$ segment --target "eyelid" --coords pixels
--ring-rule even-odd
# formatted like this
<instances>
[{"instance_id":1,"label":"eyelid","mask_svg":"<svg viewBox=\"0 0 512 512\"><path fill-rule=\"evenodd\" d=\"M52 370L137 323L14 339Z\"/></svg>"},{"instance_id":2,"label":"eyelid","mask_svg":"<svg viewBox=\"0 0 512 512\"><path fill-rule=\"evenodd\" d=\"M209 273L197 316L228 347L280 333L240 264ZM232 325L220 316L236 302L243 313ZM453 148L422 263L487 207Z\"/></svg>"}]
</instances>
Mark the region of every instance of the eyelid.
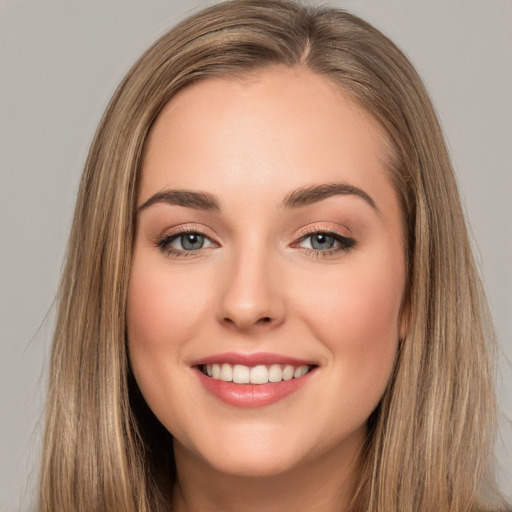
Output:
<instances>
[{"instance_id":1,"label":"eyelid","mask_svg":"<svg viewBox=\"0 0 512 512\"><path fill-rule=\"evenodd\" d=\"M350 231L347 228L332 224L326 225L310 224L300 229L295 236L293 241L289 247L301 249L304 252L316 256L327 256L332 255L341 251L348 251L356 245L356 240L350 235ZM203 226L192 224L186 224L172 227L154 240L154 245L163 252L167 252L169 256L172 254L177 257L191 257L201 252L201 251L220 247L220 244L215 236L212 236L211 231ZM170 243L182 235L189 233L196 233L201 235L208 239L211 244L210 246L191 250L178 249L171 246ZM321 233L334 237L341 246L334 248L322 250L299 246L303 241L310 236Z\"/></svg>"},{"instance_id":2,"label":"eyelid","mask_svg":"<svg viewBox=\"0 0 512 512\"><path fill-rule=\"evenodd\" d=\"M197 233L203 235L211 240L216 244L218 244L216 237L212 234L210 230L200 225L189 224L175 226L165 231L160 235L156 237L157 240L161 240L175 236L188 233Z\"/></svg>"},{"instance_id":3,"label":"eyelid","mask_svg":"<svg viewBox=\"0 0 512 512\"><path fill-rule=\"evenodd\" d=\"M315 224L309 225L304 227L299 230L296 236L297 239L306 237L306 236L318 233L325 233L330 234L337 235L344 238L351 238L352 236L349 229L336 225L328 224L323 224L325 225Z\"/></svg>"},{"instance_id":4,"label":"eyelid","mask_svg":"<svg viewBox=\"0 0 512 512\"><path fill-rule=\"evenodd\" d=\"M215 236L212 236L210 230L204 228L203 226L190 224L175 226L169 230L162 232L164 233L156 238L153 243L159 250L165 253L169 256L173 255L174 257L181 258L187 258L196 256L199 253L204 250L219 247L220 245ZM174 240L187 233L196 233L203 236L208 239L212 244L208 247L204 247L194 250L184 250L172 247L169 243Z\"/></svg>"},{"instance_id":5,"label":"eyelid","mask_svg":"<svg viewBox=\"0 0 512 512\"><path fill-rule=\"evenodd\" d=\"M351 236L349 230L340 226L330 224L329 226L315 224L304 227L298 232L294 241L290 246L301 251L308 256L316 258L325 258L341 256L341 253L347 253L357 245L357 241ZM320 233L330 236L336 239L339 247L322 250L309 247L302 247L301 245L307 238Z\"/></svg>"}]
</instances>

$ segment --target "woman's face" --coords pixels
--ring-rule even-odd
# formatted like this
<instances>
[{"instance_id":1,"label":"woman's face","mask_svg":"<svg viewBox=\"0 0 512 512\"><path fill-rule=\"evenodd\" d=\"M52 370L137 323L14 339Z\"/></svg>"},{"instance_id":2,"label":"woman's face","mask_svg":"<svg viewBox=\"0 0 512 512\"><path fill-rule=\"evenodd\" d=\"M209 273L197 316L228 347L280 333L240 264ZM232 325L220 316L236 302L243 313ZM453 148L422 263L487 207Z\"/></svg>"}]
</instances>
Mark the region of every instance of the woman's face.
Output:
<instances>
[{"instance_id":1,"label":"woman's face","mask_svg":"<svg viewBox=\"0 0 512 512\"><path fill-rule=\"evenodd\" d=\"M396 353L405 280L405 259L399 203L385 166L386 142L376 122L327 80L306 70L268 70L244 79L208 79L180 91L158 117L146 144L138 202L137 227L129 289L127 319L130 358L136 380L152 412L174 436L177 462L188 460L233 475L273 475L327 458L356 457L366 434L366 421L378 403L390 377Z\"/></svg>"}]
</instances>

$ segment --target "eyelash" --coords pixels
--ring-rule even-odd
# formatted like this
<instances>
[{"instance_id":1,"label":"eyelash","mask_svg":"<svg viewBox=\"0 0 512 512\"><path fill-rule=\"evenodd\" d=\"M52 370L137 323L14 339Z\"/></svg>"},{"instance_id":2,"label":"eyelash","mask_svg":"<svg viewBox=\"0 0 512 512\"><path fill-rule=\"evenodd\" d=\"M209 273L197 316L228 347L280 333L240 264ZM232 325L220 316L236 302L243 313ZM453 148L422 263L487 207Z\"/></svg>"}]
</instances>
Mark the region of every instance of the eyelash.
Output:
<instances>
[{"instance_id":1,"label":"eyelash","mask_svg":"<svg viewBox=\"0 0 512 512\"><path fill-rule=\"evenodd\" d=\"M333 238L335 243L339 245L338 247L325 250L321 250L312 248L301 248L308 256L319 258L332 256L341 252L348 252L356 246L356 240L341 234L337 230L321 229L312 229L301 236L298 241L293 243L291 247L295 247L309 238L320 235L325 235Z\"/></svg>"},{"instance_id":2,"label":"eyelash","mask_svg":"<svg viewBox=\"0 0 512 512\"><path fill-rule=\"evenodd\" d=\"M196 228L185 228L171 234L165 235L156 242L156 246L163 252L170 256L178 258L183 258L196 257L199 251L207 248L202 248L194 250L182 250L174 248L170 244L177 239L188 234L194 234L199 235L210 241L212 247L218 247L217 243L213 241L210 237L200 230Z\"/></svg>"},{"instance_id":3,"label":"eyelash","mask_svg":"<svg viewBox=\"0 0 512 512\"><path fill-rule=\"evenodd\" d=\"M309 256L320 258L325 257L333 256L341 251L348 252L356 246L356 241L352 238L345 236L334 230L322 229L315 229L304 234L295 242L290 246L300 248ZM195 228L184 228L179 231L171 234L166 235L156 241L156 245L159 249L170 257L183 258L197 257L199 252L210 247L218 247L219 245L203 232ZM174 248L170 244L186 234L196 234L201 236L210 241L211 246L192 250L182 250ZM319 235L325 235L333 238L335 243L339 245L338 247L325 250L303 247L298 246L309 238Z\"/></svg>"}]
</instances>

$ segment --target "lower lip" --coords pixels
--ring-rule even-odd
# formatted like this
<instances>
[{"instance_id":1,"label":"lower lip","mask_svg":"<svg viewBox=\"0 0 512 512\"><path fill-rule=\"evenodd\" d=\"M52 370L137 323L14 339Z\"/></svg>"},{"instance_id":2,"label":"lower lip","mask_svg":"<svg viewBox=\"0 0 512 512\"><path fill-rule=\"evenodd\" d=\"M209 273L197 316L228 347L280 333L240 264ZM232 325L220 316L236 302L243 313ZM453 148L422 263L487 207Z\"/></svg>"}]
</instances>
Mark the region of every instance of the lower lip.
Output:
<instances>
[{"instance_id":1,"label":"lower lip","mask_svg":"<svg viewBox=\"0 0 512 512\"><path fill-rule=\"evenodd\" d=\"M227 382L207 376L197 367L196 371L201 383L208 392L224 402L230 405L243 408L251 408L260 407L273 404L288 397L297 391L310 380L311 374L314 373L314 369L309 371L305 376L298 378L294 378L288 381L270 382L266 384L239 384L232 382Z\"/></svg>"}]
</instances>

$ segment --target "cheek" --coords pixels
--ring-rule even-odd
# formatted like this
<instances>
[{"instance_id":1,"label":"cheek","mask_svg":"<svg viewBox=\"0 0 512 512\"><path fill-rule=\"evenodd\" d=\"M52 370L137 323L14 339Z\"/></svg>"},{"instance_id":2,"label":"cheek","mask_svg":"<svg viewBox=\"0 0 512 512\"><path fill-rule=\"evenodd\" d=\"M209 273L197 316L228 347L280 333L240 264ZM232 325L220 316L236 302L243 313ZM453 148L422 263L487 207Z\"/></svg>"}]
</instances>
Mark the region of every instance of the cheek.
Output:
<instances>
[{"instance_id":1,"label":"cheek","mask_svg":"<svg viewBox=\"0 0 512 512\"><path fill-rule=\"evenodd\" d=\"M131 346L143 345L146 350L171 350L176 348L180 341L190 339L194 334L204 313L203 309L206 302L204 295L206 288L193 284L197 281L184 276L178 272L171 274L160 267L155 265L139 265L135 261L133 266L129 285L127 315L128 335Z\"/></svg>"},{"instance_id":2,"label":"cheek","mask_svg":"<svg viewBox=\"0 0 512 512\"><path fill-rule=\"evenodd\" d=\"M317 338L322 340L329 352L334 363L333 367L339 388L345 391L350 390L355 403L368 402L371 410L377 404L388 382L395 359L399 335L399 317L405 283L405 271L402 259L399 254L388 260L359 260L355 266L349 266L327 279L325 287L311 286L306 287L309 292L307 299L309 306L304 302L303 312ZM378 255L386 255L385 250Z\"/></svg>"},{"instance_id":3,"label":"cheek","mask_svg":"<svg viewBox=\"0 0 512 512\"><path fill-rule=\"evenodd\" d=\"M351 341L357 345L383 341L390 336L394 336L398 333L399 315L404 285L404 278L398 273L383 273L367 267L360 270L356 269L340 272L329 280L328 286L322 287L308 287L308 299L310 303L311 317L318 328L331 333L330 338Z\"/></svg>"},{"instance_id":4,"label":"cheek","mask_svg":"<svg viewBox=\"0 0 512 512\"><path fill-rule=\"evenodd\" d=\"M127 331L129 359L137 383L148 405L163 424L170 430L176 424L174 411L183 409L182 398L185 392L180 374L182 370L184 358L184 350L189 342L194 339L205 315L205 307L208 302L204 296L204 287L198 286L196 280L179 272L170 272L168 266L154 261L150 258L139 260L135 257L132 267L129 285L127 308Z\"/></svg>"},{"instance_id":5,"label":"cheek","mask_svg":"<svg viewBox=\"0 0 512 512\"><path fill-rule=\"evenodd\" d=\"M209 302L204 293L210 287L198 286L198 276L187 275L187 272L170 271L169 266L159 258L152 255L141 254L136 251L133 260L128 291L127 310L127 331L129 359L137 383L149 407L158 418L172 432L178 426L176 411L187 411L187 406L183 403L188 392L183 383L182 374L184 358L184 348L196 337Z\"/></svg>"}]
</instances>

